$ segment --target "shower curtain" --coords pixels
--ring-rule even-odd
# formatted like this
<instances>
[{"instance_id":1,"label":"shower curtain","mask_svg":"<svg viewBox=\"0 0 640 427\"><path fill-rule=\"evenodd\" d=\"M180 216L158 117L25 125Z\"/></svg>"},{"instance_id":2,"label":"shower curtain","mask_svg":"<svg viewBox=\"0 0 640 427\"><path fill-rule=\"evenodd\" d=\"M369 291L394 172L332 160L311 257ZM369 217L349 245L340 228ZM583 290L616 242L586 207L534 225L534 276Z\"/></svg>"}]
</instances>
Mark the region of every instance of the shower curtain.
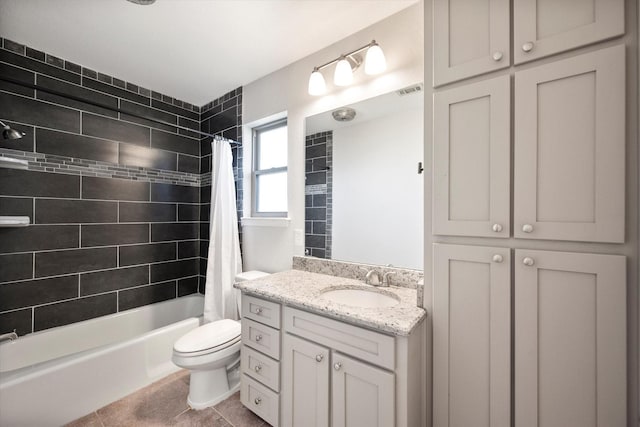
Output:
<instances>
[{"instance_id":1,"label":"shower curtain","mask_svg":"<svg viewBox=\"0 0 640 427\"><path fill-rule=\"evenodd\" d=\"M204 315L205 323L225 318L234 319L239 319L239 298L238 291L233 286L235 276L242 272L242 264L239 241L234 178L232 166L232 155L230 144L226 141L216 139L212 143L212 178L210 218L210 240L208 252L208 262L206 276Z\"/></svg>"}]
</instances>

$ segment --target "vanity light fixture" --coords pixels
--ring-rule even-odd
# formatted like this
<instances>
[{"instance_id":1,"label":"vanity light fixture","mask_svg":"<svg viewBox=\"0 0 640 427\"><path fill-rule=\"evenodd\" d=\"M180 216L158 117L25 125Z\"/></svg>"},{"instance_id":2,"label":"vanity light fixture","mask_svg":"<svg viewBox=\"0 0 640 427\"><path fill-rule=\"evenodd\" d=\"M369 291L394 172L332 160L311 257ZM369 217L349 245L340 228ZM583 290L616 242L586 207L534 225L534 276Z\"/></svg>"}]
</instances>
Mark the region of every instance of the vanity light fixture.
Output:
<instances>
[{"instance_id":1,"label":"vanity light fixture","mask_svg":"<svg viewBox=\"0 0 640 427\"><path fill-rule=\"evenodd\" d=\"M309 94L314 96L323 95L326 91L326 84L323 76L321 70L337 62L334 74L334 84L338 86L347 86L351 84L353 80L353 73L362 63L362 58L357 54L367 49L365 60L365 73L369 75L380 74L386 70L386 62L384 54L382 50L376 41L372 40L370 43L332 60L320 66L315 66L309 79L308 90Z\"/></svg>"}]
</instances>

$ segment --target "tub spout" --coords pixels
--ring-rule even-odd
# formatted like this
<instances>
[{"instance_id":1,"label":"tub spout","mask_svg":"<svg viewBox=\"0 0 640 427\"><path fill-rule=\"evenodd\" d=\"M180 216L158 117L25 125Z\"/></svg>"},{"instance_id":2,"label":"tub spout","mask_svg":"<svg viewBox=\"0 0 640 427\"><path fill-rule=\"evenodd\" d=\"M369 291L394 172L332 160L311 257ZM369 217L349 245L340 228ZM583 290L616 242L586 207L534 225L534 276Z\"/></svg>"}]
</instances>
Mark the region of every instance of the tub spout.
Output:
<instances>
[{"instance_id":1,"label":"tub spout","mask_svg":"<svg viewBox=\"0 0 640 427\"><path fill-rule=\"evenodd\" d=\"M9 333L1 334L0 337L0 342L8 340L13 341L17 339L18 337L15 328L14 331Z\"/></svg>"}]
</instances>

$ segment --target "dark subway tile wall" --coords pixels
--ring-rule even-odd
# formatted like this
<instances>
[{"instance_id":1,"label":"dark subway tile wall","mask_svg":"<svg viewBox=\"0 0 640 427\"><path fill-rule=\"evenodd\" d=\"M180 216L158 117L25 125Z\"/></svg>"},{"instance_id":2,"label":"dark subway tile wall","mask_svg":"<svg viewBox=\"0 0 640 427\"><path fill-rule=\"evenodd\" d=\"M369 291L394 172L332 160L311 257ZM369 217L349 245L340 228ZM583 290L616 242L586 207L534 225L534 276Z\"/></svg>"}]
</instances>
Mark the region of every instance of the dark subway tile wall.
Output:
<instances>
[{"instance_id":1,"label":"dark subway tile wall","mask_svg":"<svg viewBox=\"0 0 640 427\"><path fill-rule=\"evenodd\" d=\"M332 195L332 132L328 131L306 136L305 141L306 158L305 163L306 172L305 177L305 254L321 258L331 258Z\"/></svg>"},{"instance_id":2,"label":"dark subway tile wall","mask_svg":"<svg viewBox=\"0 0 640 427\"><path fill-rule=\"evenodd\" d=\"M20 141L0 142L0 154L29 160L29 170L0 169L0 215L28 215L33 225L22 228L0 228L0 334L15 329L22 335L197 292L199 279L200 175L200 136L189 131L178 132L177 124L196 130L200 127L200 108L160 94L160 100L153 99L150 90L4 39L0 39L0 75L31 84L36 83L55 94L9 83L0 85L0 120L27 134ZM119 105L124 112L119 114L111 109ZM165 125L151 122L160 119ZM130 114L144 116L135 119Z\"/></svg>"},{"instance_id":3,"label":"dark subway tile wall","mask_svg":"<svg viewBox=\"0 0 640 427\"><path fill-rule=\"evenodd\" d=\"M207 131L241 142L242 87L230 92L202 107L196 106L25 46L0 38L0 74L28 84L35 83L54 93L7 83L0 84L0 119L26 134L22 139L0 147L0 154L21 157L29 161L29 171L0 169L0 215L29 215L35 225L22 229L0 229L0 333L16 329L20 335L194 293L204 288L208 242L208 222L211 173L211 137L203 137L188 129ZM239 216L242 209L242 146L233 147ZM119 104L121 113L111 110Z\"/></svg>"}]
</instances>

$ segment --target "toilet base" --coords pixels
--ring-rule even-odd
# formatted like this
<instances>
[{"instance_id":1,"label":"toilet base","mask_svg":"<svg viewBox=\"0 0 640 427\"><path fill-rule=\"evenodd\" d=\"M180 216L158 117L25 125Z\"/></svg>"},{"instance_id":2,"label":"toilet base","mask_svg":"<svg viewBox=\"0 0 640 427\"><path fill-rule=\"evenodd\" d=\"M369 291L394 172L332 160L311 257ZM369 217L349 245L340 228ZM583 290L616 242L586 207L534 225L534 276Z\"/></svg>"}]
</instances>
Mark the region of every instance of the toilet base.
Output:
<instances>
[{"instance_id":1,"label":"toilet base","mask_svg":"<svg viewBox=\"0 0 640 427\"><path fill-rule=\"evenodd\" d=\"M213 406L229 397L240 389L240 381L239 366L229 371L224 367L211 371L191 371L189 394L187 400L188 405L195 410L201 410Z\"/></svg>"}]
</instances>

